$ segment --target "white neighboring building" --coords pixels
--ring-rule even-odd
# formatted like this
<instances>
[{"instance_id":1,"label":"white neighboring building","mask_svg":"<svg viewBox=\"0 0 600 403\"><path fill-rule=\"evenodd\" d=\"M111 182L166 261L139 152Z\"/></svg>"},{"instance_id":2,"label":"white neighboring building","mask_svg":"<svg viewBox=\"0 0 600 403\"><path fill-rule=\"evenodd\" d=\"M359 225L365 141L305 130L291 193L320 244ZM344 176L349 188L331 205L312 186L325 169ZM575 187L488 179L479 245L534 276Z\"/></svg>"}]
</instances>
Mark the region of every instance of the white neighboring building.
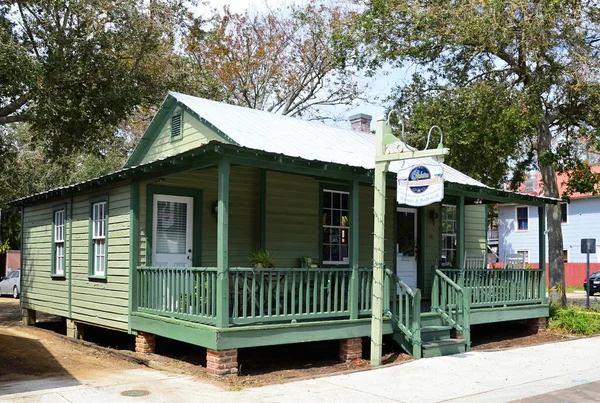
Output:
<instances>
[{"instance_id":1,"label":"white neighboring building","mask_svg":"<svg viewBox=\"0 0 600 403\"><path fill-rule=\"evenodd\" d=\"M504 256L508 253L523 253L527 262L534 263L539 262L538 245L538 236L539 232L537 208L511 204L498 206L498 244L500 261L504 260ZM563 254L565 262L576 263L586 262L586 255L580 253L581 238L596 238L600 244L600 196L592 196L580 194L576 194L571 197L570 203L561 203L561 215L563 238ZM537 195L541 193L540 174L531 174L520 191ZM600 262L600 253L590 256L591 262ZM564 178L559 177L558 180L562 195ZM594 172L600 172L600 167L593 167Z\"/></svg>"}]
</instances>

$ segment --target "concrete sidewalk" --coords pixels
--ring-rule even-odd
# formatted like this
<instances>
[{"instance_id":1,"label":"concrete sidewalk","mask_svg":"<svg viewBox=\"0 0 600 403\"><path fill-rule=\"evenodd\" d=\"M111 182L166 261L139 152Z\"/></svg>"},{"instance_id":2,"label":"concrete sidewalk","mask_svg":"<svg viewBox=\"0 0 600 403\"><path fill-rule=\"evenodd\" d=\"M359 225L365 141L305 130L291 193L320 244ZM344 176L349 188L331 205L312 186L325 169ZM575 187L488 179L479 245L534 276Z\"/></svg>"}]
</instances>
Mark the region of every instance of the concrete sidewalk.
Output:
<instances>
[{"instance_id":1,"label":"concrete sidewalk","mask_svg":"<svg viewBox=\"0 0 600 403\"><path fill-rule=\"evenodd\" d=\"M415 361L404 364L374 370L235 391L224 391L217 386L199 382L190 377L144 369L125 371L96 379L79 380L80 384L75 386L61 385L61 379L0 384L0 401L19 402L41 401L56 402L182 402L186 401L287 402L436 402L449 401L472 402L502 402L535 397L534 401L560 401L561 391L580 385L587 385L587 390L599 388L600 384L590 384L600 381L600 373L593 358L600 349L600 337L493 352L477 352ZM124 397L120 393L132 389L142 389L151 393L143 397ZM547 400L541 395L550 393Z\"/></svg>"}]
</instances>

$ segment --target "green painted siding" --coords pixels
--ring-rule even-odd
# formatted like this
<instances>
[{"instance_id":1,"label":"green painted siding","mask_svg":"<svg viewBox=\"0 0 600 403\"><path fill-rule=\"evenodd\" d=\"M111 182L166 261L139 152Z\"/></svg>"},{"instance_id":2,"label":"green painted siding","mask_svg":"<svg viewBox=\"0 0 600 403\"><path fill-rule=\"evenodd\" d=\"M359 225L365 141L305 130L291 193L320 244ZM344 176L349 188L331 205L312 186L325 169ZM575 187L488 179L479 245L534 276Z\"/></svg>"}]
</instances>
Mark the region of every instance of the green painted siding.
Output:
<instances>
[{"instance_id":1,"label":"green painted siding","mask_svg":"<svg viewBox=\"0 0 600 403\"><path fill-rule=\"evenodd\" d=\"M229 261L231 267L248 267L247 257L251 252L259 247L259 192L260 170L253 168L235 166L231 168L230 193ZM162 186L197 189L202 189L202 240L201 265L205 267L215 267L217 262L216 238L217 230L217 224L216 215L213 209L217 198L217 169L207 169L199 171L194 171L165 177L163 181L152 183ZM147 227L146 216L147 190L148 182L142 182L140 186L140 207L139 218L140 240L140 265L146 264L146 235Z\"/></svg>"},{"instance_id":2,"label":"green painted siding","mask_svg":"<svg viewBox=\"0 0 600 403\"><path fill-rule=\"evenodd\" d=\"M310 256L316 259L319 255L319 182L311 178L269 171L266 176L266 248L273 254L275 265L279 267L300 267L300 256Z\"/></svg>"},{"instance_id":3,"label":"green painted siding","mask_svg":"<svg viewBox=\"0 0 600 403\"><path fill-rule=\"evenodd\" d=\"M69 212L70 207L68 199L61 199L47 203L24 207L23 226L23 245L22 256L23 272L21 298L22 307L62 316L68 316L68 284L66 278L51 278L51 273L53 206L62 205L66 206L65 223L65 275L67 271L69 256Z\"/></svg>"},{"instance_id":4,"label":"green painted siding","mask_svg":"<svg viewBox=\"0 0 600 403\"><path fill-rule=\"evenodd\" d=\"M360 267L372 268L373 250L374 214L373 215L374 191L372 186L360 186L360 224L360 242L359 261ZM394 238L394 233L396 202L395 193L395 189L387 189L385 227L385 262L388 268L393 269L395 266L394 261L396 254L395 255L396 242Z\"/></svg>"},{"instance_id":5,"label":"green painted siding","mask_svg":"<svg viewBox=\"0 0 600 403\"><path fill-rule=\"evenodd\" d=\"M423 269L423 298L430 298L431 290L433 283L434 272L438 265L441 253L441 204L437 203L424 207L423 212L424 227L423 244L423 261L422 265ZM435 213L439 217L434 220L430 219Z\"/></svg>"},{"instance_id":6,"label":"green painted siding","mask_svg":"<svg viewBox=\"0 0 600 403\"><path fill-rule=\"evenodd\" d=\"M216 133L187 112L181 112L183 119L183 136L173 141L171 139L171 117L169 116L140 163L144 163L178 154L214 140L226 142L223 138Z\"/></svg>"},{"instance_id":7,"label":"green painted siding","mask_svg":"<svg viewBox=\"0 0 600 403\"><path fill-rule=\"evenodd\" d=\"M96 193L75 195L73 206L73 250L72 273L72 318L76 320L122 330L127 330L128 312L129 264L130 192L129 185L122 185ZM89 270L88 252L90 236L89 229L90 199L108 194L107 272L106 280L92 280L88 278Z\"/></svg>"},{"instance_id":8,"label":"green painted siding","mask_svg":"<svg viewBox=\"0 0 600 403\"><path fill-rule=\"evenodd\" d=\"M465 205L465 250L469 252L485 253L487 249L486 242L487 233L486 230L487 226L486 219L486 206L481 204L482 205Z\"/></svg>"}]
</instances>

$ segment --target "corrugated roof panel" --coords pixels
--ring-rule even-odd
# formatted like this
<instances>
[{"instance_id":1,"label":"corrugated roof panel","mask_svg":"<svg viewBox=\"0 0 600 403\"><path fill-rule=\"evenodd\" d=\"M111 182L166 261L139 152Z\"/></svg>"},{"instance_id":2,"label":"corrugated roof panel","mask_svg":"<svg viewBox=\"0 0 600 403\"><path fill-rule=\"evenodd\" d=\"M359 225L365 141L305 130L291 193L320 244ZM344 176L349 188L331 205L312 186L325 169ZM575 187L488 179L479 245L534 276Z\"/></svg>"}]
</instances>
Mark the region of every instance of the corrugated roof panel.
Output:
<instances>
[{"instance_id":1,"label":"corrugated roof panel","mask_svg":"<svg viewBox=\"0 0 600 403\"><path fill-rule=\"evenodd\" d=\"M258 110L218 102L179 93L171 92L170 94L201 117L209 122L241 146L289 156L373 169L375 150L375 134L367 133L329 126L319 122L311 122ZM488 186L444 164L445 180L455 183L483 187ZM397 172L402 163L395 162L390 165L390 171ZM417 159L423 163L433 163L432 158Z\"/></svg>"}]
</instances>

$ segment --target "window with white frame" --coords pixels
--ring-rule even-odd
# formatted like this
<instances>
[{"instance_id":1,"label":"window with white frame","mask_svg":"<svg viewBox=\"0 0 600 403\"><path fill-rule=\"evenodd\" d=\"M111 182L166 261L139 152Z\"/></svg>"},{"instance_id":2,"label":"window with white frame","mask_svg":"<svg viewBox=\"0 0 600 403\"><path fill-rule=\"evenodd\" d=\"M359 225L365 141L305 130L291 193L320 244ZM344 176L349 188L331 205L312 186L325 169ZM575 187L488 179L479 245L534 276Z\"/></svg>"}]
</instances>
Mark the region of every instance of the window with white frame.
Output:
<instances>
[{"instance_id":1,"label":"window with white frame","mask_svg":"<svg viewBox=\"0 0 600 403\"><path fill-rule=\"evenodd\" d=\"M54 212L54 230L53 234L54 242L53 248L54 247L53 269L52 274L55 275L60 276L64 275L65 247L65 210L61 209Z\"/></svg>"},{"instance_id":2,"label":"window with white frame","mask_svg":"<svg viewBox=\"0 0 600 403\"><path fill-rule=\"evenodd\" d=\"M560 203L561 219L561 223L565 224L566 223L568 222L568 204L566 203Z\"/></svg>"},{"instance_id":3,"label":"window with white frame","mask_svg":"<svg viewBox=\"0 0 600 403\"><path fill-rule=\"evenodd\" d=\"M529 263L529 251L527 250L517 250L517 254L522 255L525 263Z\"/></svg>"},{"instance_id":4,"label":"window with white frame","mask_svg":"<svg viewBox=\"0 0 600 403\"><path fill-rule=\"evenodd\" d=\"M528 230L528 207L524 206L526 207L517 207L516 210L516 218L517 230L523 231Z\"/></svg>"},{"instance_id":5,"label":"window with white frame","mask_svg":"<svg viewBox=\"0 0 600 403\"><path fill-rule=\"evenodd\" d=\"M456 207L454 206L442 205L442 218L441 222L442 230L442 253L440 266L451 266L455 263L456 251L457 250L456 243Z\"/></svg>"},{"instance_id":6,"label":"window with white frame","mask_svg":"<svg viewBox=\"0 0 600 403\"><path fill-rule=\"evenodd\" d=\"M349 254L348 250L349 242L349 192L326 189L323 192L322 221L322 259L324 264L347 264Z\"/></svg>"},{"instance_id":7,"label":"window with white frame","mask_svg":"<svg viewBox=\"0 0 600 403\"><path fill-rule=\"evenodd\" d=\"M107 204L104 200L103 202L96 202L92 204L92 244L91 253L92 267L91 274L94 276L106 276L106 250Z\"/></svg>"}]
</instances>

